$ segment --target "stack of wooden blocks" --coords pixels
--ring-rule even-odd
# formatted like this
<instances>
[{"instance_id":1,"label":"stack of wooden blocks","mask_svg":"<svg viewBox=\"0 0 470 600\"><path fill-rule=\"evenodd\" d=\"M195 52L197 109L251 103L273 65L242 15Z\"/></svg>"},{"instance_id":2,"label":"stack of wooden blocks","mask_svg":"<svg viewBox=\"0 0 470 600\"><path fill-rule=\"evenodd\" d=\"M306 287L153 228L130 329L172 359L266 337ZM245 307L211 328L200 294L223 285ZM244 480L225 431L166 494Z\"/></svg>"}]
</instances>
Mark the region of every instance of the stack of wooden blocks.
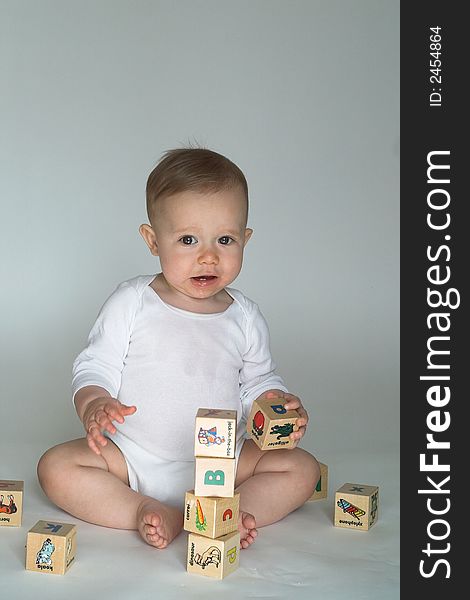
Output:
<instances>
[{"instance_id":1,"label":"stack of wooden blocks","mask_svg":"<svg viewBox=\"0 0 470 600\"><path fill-rule=\"evenodd\" d=\"M240 537L238 525L240 494L234 492L236 469L235 453L237 414L235 410L199 408L196 417L194 454L195 456L195 488L185 494L185 508L184 529L189 532L188 540L187 571L218 579L222 579L237 569L239 565Z\"/></svg>"}]
</instances>

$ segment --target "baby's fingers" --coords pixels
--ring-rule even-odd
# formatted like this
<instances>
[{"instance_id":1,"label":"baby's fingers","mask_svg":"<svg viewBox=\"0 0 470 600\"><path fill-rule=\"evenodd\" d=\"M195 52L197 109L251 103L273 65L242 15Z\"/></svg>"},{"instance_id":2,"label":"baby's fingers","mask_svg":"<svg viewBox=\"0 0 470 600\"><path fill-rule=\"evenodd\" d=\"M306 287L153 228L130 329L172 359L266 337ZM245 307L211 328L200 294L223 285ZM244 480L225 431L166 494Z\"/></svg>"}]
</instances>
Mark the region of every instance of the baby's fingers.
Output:
<instances>
[{"instance_id":1,"label":"baby's fingers","mask_svg":"<svg viewBox=\"0 0 470 600\"><path fill-rule=\"evenodd\" d=\"M115 420L120 423L124 423L124 417L131 415L136 411L136 406L129 406L119 403L112 405L107 405L106 410L107 414L111 417L112 420Z\"/></svg>"},{"instance_id":2,"label":"baby's fingers","mask_svg":"<svg viewBox=\"0 0 470 600\"><path fill-rule=\"evenodd\" d=\"M100 445L104 447L107 443L106 438L102 435L97 425L91 425L88 432L86 437L88 445L93 452L98 455L101 455Z\"/></svg>"},{"instance_id":3,"label":"baby's fingers","mask_svg":"<svg viewBox=\"0 0 470 600\"><path fill-rule=\"evenodd\" d=\"M116 429L111 420L107 410L101 409L96 413L95 418L95 422L98 424L100 433L105 430L109 431L112 434L116 433Z\"/></svg>"},{"instance_id":4,"label":"baby's fingers","mask_svg":"<svg viewBox=\"0 0 470 600\"><path fill-rule=\"evenodd\" d=\"M93 439L89 433L86 437L88 445L88 446L96 455L100 456L101 454L101 452Z\"/></svg>"},{"instance_id":5,"label":"baby's fingers","mask_svg":"<svg viewBox=\"0 0 470 600\"><path fill-rule=\"evenodd\" d=\"M305 426L301 426L297 431L291 433L289 437L292 440L298 441L299 440L304 436L306 429L306 427Z\"/></svg>"},{"instance_id":6,"label":"baby's fingers","mask_svg":"<svg viewBox=\"0 0 470 600\"><path fill-rule=\"evenodd\" d=\"M300 410L298 409L302 407L299 397L289 393L284 393L284 397L286 401L284 405L284 409L285 408L288 410Z\"/></svg>"},{"instance_id":7,"label":"baby's fingers","mask_svg":"<svg viewBox=\"0 0 470 600\"><path fill-rule=\"evenodd\" d=\"M309 419L309 418L306 412L303 410L298 409L299 417L298 419L297 417L296 423L299 427L308 425Z\"/></svg>"},{"instance_id":8,"label":"baby's fingers","mask_svg":"<svg viewBox=\"0 0 470 600\"><path fill-rule=\"evenodd\" d=\"M292 432L289 437L292 440L298 441L304 437L306 429L305 425L301 425L297 430ZM297 419L297 423L298 423L300 419Z\"/></svg>"},{"instance_id":9,"label":"baby's fingers","mask_svg":"<svg viewBox=\"0 0 470 600\"><path fill-rule=\"evenodd\" d=\"M120 409L121 415L127 416L135 413L137 409L137 407L133 405L134 406L123 405L125 404L120 404Z\"/></svg>"},{"instance_id":10,"label":"baby's fingers","mask_svg":"<svg viewBox=\"0 0 470 600\"><path fill-rule=\"evenodd\" d=\"M116 422L122 423L124 422L124 418L120 411L119 407L118 407L114 405L106 405L105 407L106 415L108 416L108 420L112 421L113 420L118 421ZM115 429L113 425L113 427L114 431L111 431L111 433L115 433Z\"/></svg>"},{"instance_id":11,"label":"baby's fingers","mask_svg":"<svg viewBox=\"0 0 470 600\"><path fill-rule=\"evenodd\" d=\"M291 439L301 439L306 431L306 427L308 423L308 416L305 410L301 406L298 410L298 412L301 416L296 420L296 426L298 427L298 431L291 434L294 437Z\"/></svg>"}]
</instances>

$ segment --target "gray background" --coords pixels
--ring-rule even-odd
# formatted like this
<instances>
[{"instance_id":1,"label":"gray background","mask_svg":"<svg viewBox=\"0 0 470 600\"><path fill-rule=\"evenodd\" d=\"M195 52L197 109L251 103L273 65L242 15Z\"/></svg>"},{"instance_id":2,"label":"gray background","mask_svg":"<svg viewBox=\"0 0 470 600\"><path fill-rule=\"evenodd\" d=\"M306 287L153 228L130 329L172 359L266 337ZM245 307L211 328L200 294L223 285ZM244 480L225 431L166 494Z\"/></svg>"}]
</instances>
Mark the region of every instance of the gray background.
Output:
<instances>
[{"instance_id":1,"label":"gray background","mask_svg":"<svg viewBox=\"0 0 470 600\"><path fill-rule=\"evenodd\" d=\"M11 462L2 477L35 479L34 468L40 453L53 444L83 435L70 400L71 367L104 300L123 279L159 270L137 230L145 220L145 187L147 176L165 150L192 142L207 146L230 157L247 175L251 202L249 224L255 232L246 249L244 268L234 285L258 302L270 325L273 356L289 388L303 399L312 419L302 445L330 465L333 486L352 481L389 486L397 495L399 434L399 2L387 0L184 0L82 0L0 1L0 246L1 266L0 447L24 456L26 475Z\"/></svg>"},{"instance_id":2,"label":"gray background","mask_svg":"<svg viewBox=\"0 0 470 600\"><path fill-rule=\"evenodd\" d=\"M139 274L157 272L158 264L145 247L137 226L146 221L144 189L148 174L164 150L194 141L227 155L246 172L251 201L249 225L254 229L241 274L234 284L259 303L270 325L273 355L290 390L301 396L312 417L304 445L319 453L335 450L398 448L399 196L399 87L398 2L383 1L137 1L40 1L1 2L0 66L2 71L0 184L1 204L1 372L2 402L8 405L9 422L20 420L24 436L44 440L45 446L82 434L70 404L71 362L82 348L101 304L120 281Z\"/></svg>"}]
</instances>

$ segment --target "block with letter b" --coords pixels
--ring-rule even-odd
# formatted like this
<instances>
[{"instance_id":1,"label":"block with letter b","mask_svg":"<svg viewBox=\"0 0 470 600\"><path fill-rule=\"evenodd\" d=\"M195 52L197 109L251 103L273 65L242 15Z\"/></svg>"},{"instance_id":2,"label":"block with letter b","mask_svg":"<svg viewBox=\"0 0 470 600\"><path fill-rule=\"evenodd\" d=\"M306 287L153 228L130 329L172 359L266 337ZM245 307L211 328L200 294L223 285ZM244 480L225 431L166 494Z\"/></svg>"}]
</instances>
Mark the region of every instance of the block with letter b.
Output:
<instances>
[{"instance_id":1,"label":"block with letter b","mask_svg":"<svg viewBox=\"0 0 470 600\"><path fill-rule=\"evenodd\" d=\"M27 535L26 556L26 569L38 572L57 574L64 574L72 564L75 558L76 548L76 525L72 524L44 521L40 520L29 530Z\"/></svg>"},{"instance_id":2,"label":"block with letter b","mask_svg":"<svg viewBox=\"0 0 470 600\"><path fill-rule=\"evenodd\" d=\"M191 533L188 535L187 571L218 579L222 579L237 569L239 565L240 539L240 534L238 530L216 539L212 539Z\"/></svg>"},{"instance_id":3,"label":"block with letter b","mask_svg":"<svg viewBox=\"0 0 470 600\"><path fill-rule=\"evenodd\" d=\"M291 433L299 430L296 421L300 415L296 410L286 410L284 407L285 399L281 398L262 398L254 401L247 422L247 432L259 447L262 450L271 450L280 448L289 449L294 448L297 444L299 440L291 440L289 437Z\"/></svg>"},{"instance_id":4,"label":"block with letter b","mask_svg":"<svg viewBox=\"0 0 470 600\"><path fill-rule=\"evenodd\" d=\"M184 530L212 538L217 538L237 530L238 522L240 493L235 493L234 497L197 497L192 490L185 493L185 509Z\"/></svg>"},{"instance_id":5,"label":"block with letter b","mask_svg":"<svg viewBox=\"0 0 470 600\"><path fill-rule=\"evenodd\" d=\"M359 530L369 530L377 520L378 514L378 497L379 487L360 484L346 483L337 490L335 497L335 503L334 526Z\"/></svg>"},{"instance_id":6,"label":"block with letter b","mask_svg":"<svg viewBox=\"0 0 470 600\"><path fill-rule=\"evenodd\" d=\"M235 448L237 416L235 410L231 410L200 408L197 413L196 418L194 456L208 456L226 458L235 458Z\"/></svg>"},{"instance_id":7,"label":"block with letter b","mask_svg":"<svg viewBox=\"0 0 470 600\"><path fill-rule=\"evenodd\" d=\"M222 579L237 569L239 564L240 534L238 527L240 494L235 492L236 461L235 457L237 410L229 410L201 408L197 410L194 444L195 466L195 481L194 490L186 491L185 502L184 529L189 532L188 540L187 571L218 579Z\"/></svg>"},{"instance_id":8,"label":"block with letter b","mask_svg":"<svg viewBox=\"0 0 470 600\"><path fill-rule=\"evenodd\" d=\"M24 485L24 481L12 480L0 480L0 526L21 526L22 518L22 512Z\"/></svg>"},{"instance_id":9,"label":"block with letter b","mask_svg":"<svg viewBox=\"0 0 470 600\"><path fill-rule=\"evenodd\" d=\"M203 457L195 457L195 485L194 492L196 496L205 496L232 497L234 494L236 459L225 458Z\"/></svg>"}]
</instances>

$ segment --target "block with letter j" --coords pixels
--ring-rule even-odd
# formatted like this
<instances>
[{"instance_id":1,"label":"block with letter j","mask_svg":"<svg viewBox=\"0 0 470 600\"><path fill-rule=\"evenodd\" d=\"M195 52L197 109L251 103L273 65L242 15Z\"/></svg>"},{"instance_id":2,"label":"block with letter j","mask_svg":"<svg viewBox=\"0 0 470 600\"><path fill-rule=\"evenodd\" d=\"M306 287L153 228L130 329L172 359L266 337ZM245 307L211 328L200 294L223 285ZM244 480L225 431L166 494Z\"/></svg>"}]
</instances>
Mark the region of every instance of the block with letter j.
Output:
<instances>
[{"instance_id":1,"label":"block with letter j","mask_svg":"<svg viewBox=\"0 0 470 600\"><path fill-rule=\"evenodd\" d=\"M195 439L194 443L195 455L195 481L194 490L187 491L185 497L185 516L184 527L189 533L188 540L187 571L218 579L222 579L237 569L239 564L240 536L238 528L240 494L235 492L236 461L235 456L237 414L235 410L200 408L196 416Z\"/></svg>"}]
</instances>

